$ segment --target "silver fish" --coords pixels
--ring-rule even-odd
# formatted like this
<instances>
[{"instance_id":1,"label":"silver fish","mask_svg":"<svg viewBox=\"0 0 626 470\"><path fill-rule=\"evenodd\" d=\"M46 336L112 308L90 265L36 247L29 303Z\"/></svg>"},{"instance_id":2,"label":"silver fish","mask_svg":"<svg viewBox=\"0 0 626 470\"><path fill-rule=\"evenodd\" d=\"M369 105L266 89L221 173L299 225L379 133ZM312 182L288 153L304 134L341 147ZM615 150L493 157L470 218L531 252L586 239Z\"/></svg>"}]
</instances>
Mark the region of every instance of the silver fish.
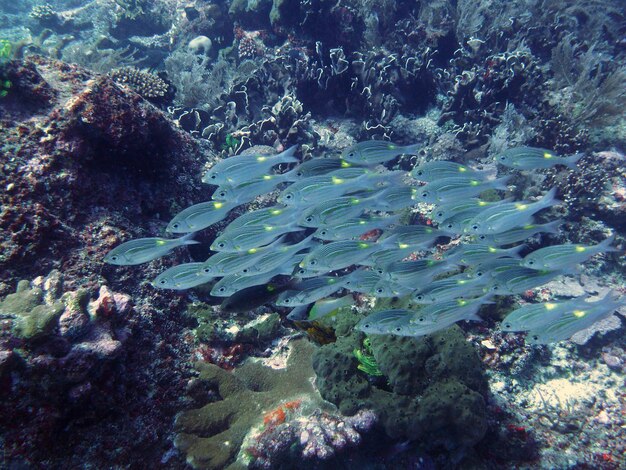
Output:
<instances>
[{"instance_id":1,"label":"silver fish","mask_svg":"<svg viewBox=\"0 0 626 470\"><path fill-rule=\"evenodd\" d=\"M550 323L557 316L559 316L568 311L583 308L588 303L584 301L588 296L578 297L566 301L556 302L546 302L524 305L510 312L502 321L501 326L501 330L507 332L513 332L526 331L539 328Z\"/></svg>"},{"instance_id":2,"label":"silver fish","mask_svg":"<svg viewBox=\"0 0 626 470\"><path fill-rule=\"evenodd\" d=\"M554 270L571 268L585 261L591 257L599 253L621 251L610 246L615 239L615 235L613 235L597 245L589 246L578 244L566 244L550 246L539 249L529 254L521 261L521 265L525 267L540 270Z\"/></svg>"},{"instance_id":3,"label":"silver fish","mask_svg":"<svg viewBox=\"0 0 626 470\"><path fill-rule=\"evenodd\" d=\"M279 206L274 206L252 211L243 214L231 222L224 230L225 232L246 226L250 226L267 224L272 225L282 225L292 220L298 212L295 208L290 208Z\"/></svg>"},{"instance_id":4,"label":"silver fish","mask_svg":"<svg viewBox=\"0 0 626 470\"><path fill-rule=\"evenodd\" d=\"M293 267L297 262L295 257L293 262L287 263L278 267L271 271L259 274L248 275L242 274L232 274L225 276L214 285L210 293L213 297L228 297L244 289L269 283L272 278L281 275L290 275L293 270Z\"/></svg>"},{"instance_id":5,"label":"silver fish","mask_svg":"<svg viewBox=\"0 0 626 470\"><path fill-rule=\"evenodd\" d=\"M506 183L511 177L510 175L493 180L485 181L478 179L470 179L463 177L455 177L447 178L428 183L417 190L415 198L417 202L438 203L445 203L459 200L474 197L488 190L494 189L503 190L507 189Z\"/></svg>"},{"instance_id":6,"label":"silver fish","mask_svg":"<svg viewBox=\"0 0 626 470\"><path fill-rule=\"evenodd\" d=\"M337 241L358 238L364 234L374 230L380 230L386 228L387 226L397 224L400 219L400 215L392 215L390 216L383 216L379 217L375 216L349 219L344 222L340 222L333 226L326 226L318 228L313 234L316 238L327 241Z\"/></svg>"},{"instance_id":7,"label":"silver fish","mask_svg":"<svg viewBox=\"0 0 626 470\"><path fill-rule=\"evenodd\" d=\"M402 331L402 327L408 325L415 312L410 310L400 309L392 309L372 313L358 322L355 328L367 334L396 334Z\"/></svg>"},{"instance_id":8,"label":"silver fish","mask_svg":"<svg viewBox=\"0 0 626 470\"><path fill-rule=\"evenodd\" d=\"M415 167L411 172L411 176L416 179L425 182L431 182L452 177L464 177L468 179L472 179L485 180L488 176L490 172L475 170L465 165L449 161L431 161Z\"/></svg>"},{"instance_id":9,"label":"silver fish","mask_svg":"<svg viewBox=\"0 0 626 470\"><path fill-rule=\"evenodd\" d=\"M584 154L578 154L568 157L561 157L546 149L522 146L509 149L496 156L496 162L508 167L520 170L527 170L551 168L556 165L564 165L575 170L577 161L581 159Z\"/></svg>"},{"instance_id":10,"label":"silver fish","mask_svg":"<svg viewBox=\"0 0 626 470\"><path fill-rule=\"evenodd\" d=\"M484 234L475 235L474 239L479 242L492 244L497 246L508 245L522 241L540 233L546 233L555 234L559 232L559 226L563 224L563 220L559 219L548 223L538 225L536 224L529 224L511 229L505 232L488 235Z\"/></svg>"},{"instance_id":11,"label":"silver fish","mask_svg":"<svg viewBox=\"0 0 626 470\"><path fill-rule=\"evenodd\" d=\"M233 203L216 201L209 201L193 205L185 209L179 213L171 220L165 230L170 233L189 233L198 231L208 227L226 218L230 210L234 209L238 205Z\"/></svg>"},{"instance_id":12,"label":"silver fish","mask_svg":"<svg viewBox=\"0 0 626 470\"><path fill-rule=\"evenodd\" d=\"M351 291L373 296L377 298L388 298L408 295L412 290L401 285L390 281L386 279L377 272L371 270L357 269L346 276L344 287Z\"/></svg>"},{"instance_id":13,"label":"silver fish","mask_svg":"<svg viewBox=\"0 0 626 470\"><path fill-rule=\"evenodd\" d=\"M485 234L490 234L501 233L522 226L532 223L532 216L539 211L551 207L560 203L556 198L556 188L552 188L549 192L544 195L540 200L533 203L515 202L504 203L492 206L485 209L478 213L469 223L466 229L466 233Z\"/></svg>"},{"instance_id":14,"label":"silver fish","mask_svg":"<svg viewBox=\"0 0 626 470\"><path fill-rule=\"evenodd\" d=\"M276 305L280 306L291 307L307 305L325 297L327 297L342 289L345 281L345 276L340 277L326 276L321 276L315 278L302 281L292 286L292 288L281 293L276 301Z\"/></svg>"},{"instance_id":15,"label":"silver fish","mask_svg":"<svg viewBox=\"0 0 626 470\"><path fill-rule=\"evenodd\" d=\"M259 248L252 248L246 251L228 252L218 252L209 257L202 265L201 269L205 275L224 276L230 274L248 274L250 266L254 265L262 256L268 253L272 253L274 249L281 248L284 237L283 236L270 244Z\"/></svg>"},{"instance_id":16,"label":"silver fish","mask_svg":"<svg viewBox=\"0 0 626 470\"><path fill-rule=\"evenodd\" d=\"M286 173L280 174L269 174L253 178L242 183L238 184L225 183L220 185L212 195L212 199L220 201L234 203L240 205L252 201L257 197L269 193L280 184L296 180L293 170Z\"/></svg>"},{"instance_id":17,"label":"silver fish","mask_svg":"<svg viewBox=\"0 0 626 470\"><path fill-rule=\"evenodd\" d=\"M263 175L268 173L273 166L283 163L288 163L299 162L294 156L297 146L292 146L280 154L271 156L254 154L252 155L240 155L227 158L217 163L206 172L202 179L204 183L215 185L230 183L238 184Z\"/></svg>"},{"instance_id":18,"label":"silver fish","mask_svg":"<svg viewBox=\"0 0 626 470\"><path fill-rule=\"evenodd\" d=\"M549 324L545 324L538 328L529 330L526 340L529 344L545 344L563 341L569 339L576 333L591 326L598 321L609 316L620 306L625 303L618 299L615 293L610 292L602 299L595 302L581 302L580 308L574 309L570 309L554 317Z\"/></svg>"},{"instance_id":19,"label":"silver fish","mask_svg":"<svg viewBox=\"0 0 626 470\"><path fill-rule=\"evenodd\" d=\"M370 140L358 143L349 147L342 152L341 158L350 163L361 165L375 165L389 161L402 154L415 155L422 145L417 144L406 146L399 146L391 142L385 141Z\"/></svg>"},{"instance_id":20,"label":"silver fish","mask_svg":"<svg viewBox=\"0 0 626 470\"><path fill-rule=\"evenodd\" d=\"M168 269L156 277L151 283L154 288L164 289L183 290L195 287L209 282L214 277L209 275L205 275L202 270L203 263L197 262L193 263L186 263L174 266Z\"/></svg>"},{"instance_id":21,"label":"silver fish","mask_svg":"<svg viewBox=\"0 0 626 470\"><path fill-rule=\"evenodd\" d=\"M296 176L301 179L324 174L344 168L349 168L353 165L344 160L337 158L315 158L303 162L294 168Z\"/></svg>"},{"instance_id":22,"label":"silver fish","mask_svg":"<svg viewBox=\"0 0 626 470\"><path fill-rule=\"evenodd\" d=\"M288 319L302 321L315 321L334 314L339 310L354 305L354 298L349 294L342 297L336 298L324 298L317 301L309 308L302 306L295 307L287 316Z\"/></svg>"},{"instance_id":23,"label":"silver fish","mask_svg":"<svg viewBox=\"0 0 626 470\"><path fill-rule=\"evenodd\" d=\"M124 266L141 264L161 257L180 246L200 243L192 239L195 234L189 234L176 239L154 238L142 238L128 241L114 248L105 255L104 261L109 264Z\"/></svg>"},{"instance_id":24,"label":"silver fish","mask_svg":"<svg viewBox=\"0 0 626 470\"><path fill-rule=\"evenodd\" d=\"M223 252L232 252L243 251L257 248L272 242L278 237L286 233L304 230L294 223L284 225L269 225L269 224L249 226L245 226L232 230L225 231L218 237L214 241L210 248L214 251Z\"/></svg>"}]
</instances>

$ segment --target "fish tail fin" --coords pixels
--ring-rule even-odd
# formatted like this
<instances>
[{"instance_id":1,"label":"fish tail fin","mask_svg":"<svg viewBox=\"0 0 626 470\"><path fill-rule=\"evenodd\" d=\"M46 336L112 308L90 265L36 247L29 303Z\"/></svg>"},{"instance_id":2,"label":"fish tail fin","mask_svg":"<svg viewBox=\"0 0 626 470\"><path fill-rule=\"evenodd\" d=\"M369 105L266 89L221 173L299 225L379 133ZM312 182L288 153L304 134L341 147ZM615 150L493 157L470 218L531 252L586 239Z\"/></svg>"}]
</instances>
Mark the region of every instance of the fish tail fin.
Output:
<instances>
[{"instance_id":1,"label":"fish tail fin","mask_svg":"<svg viewBox=\"0 0 626 470\"><path fill-rule=\"evenodd\" d=\"M492 181L493 187L493 189L504 190L508 189L507 188L507 182L511 179L513 175L506 175L506 176L496 179Z\"/></svg>"},{"instance_id":2,"label":"fish tail fin","mask_svg":"<svg viewBox=\"0 0 626 470\"><path fill-rule=\"evenodd\" d=\"M545 208L560 204L562 201L556 199L557 188L553 187L539 200L540 204L542 208Z\"/></svg>"},{"instance_id":3,"label":"fish tail fin","mask_svg":"<svg viewBox=\"0 0 626 470\"><path fill-rule=\"evenodd\" d=\"M517 259L521 258L520 252L524 250L526 247L525 243L515 247L513 247L508 250L507 249L507 254L514 258L518 258Z\"/></svg>"},{"instance_id":4,"label":"fish tail fin","mask_svg":"<svg viewBox=\"0 0 626 470\"><path fill-rule=\"evenodd\" d=\"M413 145L404 146L402 149L403 154L410 155L418 155L419 150L423 148L425 146L422 144L411 144Z\"/></svg>"},{"instance_id":5,"label":"fish tail fin","mask_svg":"<svg viewBox=\"0 0 626 470\"><path fill-rule=\"evenodd\" d=\"M183 236L178 239L179 240L181 245L188 245L199 244L200 242L193 239L197 232L191 232Z\"/></svg>"},{"instance_id":6,"label":"fish tail fin","mask_svg":"<svg viewBox=\"0 0 626 470\"><path fill-rule=\"evenodd\" d=\"M581 152L579 152L574 155L564 158L563 161L564 165L571 169L577 169L577 162L585 155Z\"/></svg>"},{"instance_id":7,"label":"fish tail fin","mask_svg":"<svg viewBox=\"0 0 626 470\"><path fill-rule=\"evenodd\" d=\"M559 219L555 220L545 224L542 231L544 233L555 234L559 232L559 228L562 223L563 225L563 221L562 219Z\"/></svg>"},{"instance_id":8,"label":"fish tail fin","mask_svg":"<svg viewBox=\"0 0 626 470\"><path fill-rule=\"evenodd\" d=\"M597 245L597 248L598 252L618 252L623 251L618 248L614 247L611 246L615 239L615 233L613 233L613 234L603 241Z\"/></svg>"},{"instance_id":9,"label":"fish tail fin","mask_svg":"<svg viewBox=\"0 0 626 470\"><path fill-rule=\"evenodd\" d=\"M295 153L297 149L298 145L293 145L287 149L277 156L277 157L281 162L286 163L296 163L300 161L295 157Z\"/></svg>"}]
</instances>

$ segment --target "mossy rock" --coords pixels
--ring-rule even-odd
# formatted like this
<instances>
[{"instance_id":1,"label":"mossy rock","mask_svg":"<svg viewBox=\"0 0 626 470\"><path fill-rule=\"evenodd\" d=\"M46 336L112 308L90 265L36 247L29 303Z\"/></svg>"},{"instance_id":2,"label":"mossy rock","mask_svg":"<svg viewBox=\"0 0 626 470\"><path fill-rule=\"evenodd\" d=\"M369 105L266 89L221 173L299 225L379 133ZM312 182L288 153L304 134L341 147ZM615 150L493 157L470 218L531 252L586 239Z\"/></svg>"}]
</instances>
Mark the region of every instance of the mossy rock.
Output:
<instances>
[{"instance_id":1,"label":"mossy rock","mask_svg":"<svg viewBox=\"0 0 626 470\"><path fill-rule=\"evenodd\" d=\"M63 313L65 309L64 303L60 301L55 302L49 305L43 303L43 293L41 289L37 288L30 288L29 281L19 281L15 294L9 294L0 304L0 315L4 315L14 317L12 328L12 332L17 337L29 341L33 341L41 338L53 332L58 323L58 319Z\"/></svg>"},{"instance_id":2,"label":"mossy rock","mask_svg":"<svg viewBox=\"0 0 626 470\"><path fill-rule=\"evenodd\" d=\"M358 363L353 351L363 347L364 334L357 331L317 350L313 357L313 366L317 376L317 384L323 398L333 403L345 414L353 414L360 409L369 408L378 414L380 422L388 436L395 439L408 439L421 441L424 449L431 450L444 447L447 451L462 453L482 439L488 427L484 397L487 390L487 384L482 365L472 345L466 341L459 327L455 325L438 333L420 338L374 335L369 337L372 353L379 368L384 374L384 378L374 378L357 369Z\"/></svg>"}]
</instances>

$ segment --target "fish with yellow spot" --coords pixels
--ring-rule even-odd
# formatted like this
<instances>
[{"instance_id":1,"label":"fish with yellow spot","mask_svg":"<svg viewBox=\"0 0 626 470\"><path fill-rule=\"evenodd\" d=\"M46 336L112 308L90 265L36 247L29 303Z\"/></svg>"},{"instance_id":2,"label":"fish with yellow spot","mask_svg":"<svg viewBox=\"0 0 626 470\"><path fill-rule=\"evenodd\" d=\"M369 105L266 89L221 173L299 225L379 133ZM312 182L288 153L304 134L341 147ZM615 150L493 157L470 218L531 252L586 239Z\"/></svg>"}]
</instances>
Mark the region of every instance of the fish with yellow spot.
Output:
<instances>
[{"instance_id":1,"label":"fish with yellow spot","mask_svg":"<svg viewBox=\"0 0 626 470\"><path fill-rule=\"evenodd\" d=\"M557 301L537 303L524 305L510 312L502 321L501 326L501 330L505 332L518 332L541 328L541 327L550 323L556 317L561 315L570 310L575 310L582 307L586 304L585 300L588 296L573 298L569 300L558 302Z\"/></svg>"},{"instance_id":2,"label":"fish with yellow spot","mask_svg":"<svg viewBox=\"0 0 626 470\"><path fill-rule=\"evenodd\" d=\"M228 183L233 184L239 184L254 178L262 176L268 173L271 168L282 163L294 163L299 161L294 156L297 146L294 145L281 153L277 155L270 156L257 154L233 156L220 161L210 168L202 178L202 182L213 185L219 185Z\"/></svg>"},{"instance_id":3,"label":"fish with yellow spot","mask_svg":"<svg viewBox=\"0 0 626 470\"><path fill-rule=\"evenodd\" d=\"M387 162L400 155L416 155L418 150L423 146L419 144L415 144L406 146L401 146L388 141L372 140L360 142L347 148L342 152L341 157L344 161L355 164L368 166L375 165Z\"/></svg>"},{"instance_id":4,"label":"fish with yellow spot","mask_svg":"<svg viewBox=\"0 0 626 470\"><path fill-rule=\"evenodd\" d=\"M525 146L520 146L506 150L496 156L496 162L510 168L521 170L525 170L544 169L551 168L557 165L564 165L575 170L577 161L584 155L578 154L567 157L562 157L549 150L545 149Z\"/></svg>"},{"instance_id":5,"label":"fish with yellow spot","mask_svg":"<svg viewBox=\"0 0 626 470\"><path fill-rule=\"evenodd\" d=\"M523 258L520 264L525 267L535 270L556 270L572 268L592 257L597 254L605 252L615 252L620 250L609 245L615 240L615 235L613 235L597 245L587 246L579 244L564 244L545 247L534 251Z\"/></svg>"},{"instance_id":6,"label":"fish with yellow spot","mask_svg":"<svg viewBox=\"0 0 626 470\"><path fill-rule=\"evenodd\" d=\"M624 300L618 298L616 292L610 291L600 300L593 302L580 301L578 306L564 310L555 315L549 315L550 321L536 328L529 329L526 342L530 344L545 344L559 342L569 339L576 333L589 327L598 321L609 316L619 307L624 304Z\"/></svg>"},{"instance_id":7,"label":"fish with yellow spot","mask_svg":"<svg viewBox=\"0 0 626 470\"><path fill-rule=\"evenodd\" d=\"M216 201L208 201L190 206L179 213L170 221L165 230L170 233L187 233L199 231L212 225L224 219L233 208L238 207L236 203Z\"/></svg>"},{"instance_id":8,"label":"fish with yellow spot","mask_svg":"<svg viewBox=\"0 0 626 470\"><path fill-rule=\"evenodd\" d=\"M174 239L168 239L157 237L135 239L124 243L114 248L105 255L104 259L105 263L124 266L141 264L161 257L167 254L174 249L180 246L200 243L192 239L194 234L192 233L185 236Z\"/></svg>"}]
</instances>

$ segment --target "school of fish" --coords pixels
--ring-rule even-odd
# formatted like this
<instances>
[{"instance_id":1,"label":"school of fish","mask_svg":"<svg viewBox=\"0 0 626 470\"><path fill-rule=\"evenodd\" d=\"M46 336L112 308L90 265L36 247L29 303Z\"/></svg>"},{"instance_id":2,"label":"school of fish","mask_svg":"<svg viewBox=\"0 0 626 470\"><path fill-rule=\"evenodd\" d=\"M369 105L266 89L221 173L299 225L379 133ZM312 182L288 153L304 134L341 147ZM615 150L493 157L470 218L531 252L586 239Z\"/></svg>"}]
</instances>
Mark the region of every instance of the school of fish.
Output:
<instances>
[{"instance_id":1,"label":"school of fish","mask_svg":"<svg viewBox=\"0 0 626 470\"><path fill-rule=\"evenodd\" d=\"M450 161L431 161L415 166L410 172L389 170L383 165L404 154L415 154L418 146L399 146L385 141L365 141L345 149L338 158L312 158L301 163L295 156L296 145L275 156L255 154L225 158L207 171L201 181L216 187L211 200L194 205L178 213L165 228L168 233L182 235L178 238L143 238L122 243L105 255L105 262L118 265L136 265L162 257L178 247L194 243L193 234L227 218L231 210L276 190L276 205L244 213L230 222L210 245L214 254L203 262L186 263L169 268L152 281L154 288L184 290L212 282L212 296L226 297L225 306L236 308L237 303L257 298L264 302L294 308L287 318L313 322L352 302L349 295L337 296L339 292L356 292L379 298L402 297L410 299L410 308L376 311L360 321L356 327L367 334L387 334L417 337L435 332L460 321L480 321L479 310L496 296L519 294L546 283L560 275L575 272L579 265L595 255L617 250L611 247L614 235L596 245L567 244L547 246L529 253L524 241L541 233L557 234L561 220L535 225L535 214L559 204L555 187L537 201L492 200L494 192L506 190L510 176L490 177L488 172ZM613 291L603 299L592 303L585 297L525 305L509 313L502 323L502 331L528 331L526 340L533 345L562 341L610 314L623 303ZM513 170L528 171L562 165L575 170L580 154L564 158L544 149L517 146L494 157L496 162ZM401 222L410 218L406 211L420 202L432 205L428 225L408 225ZM437 247L452 240L454 247L438 255ZM278 174L275 168L291 168ZM489 190L489 200L480 199Z\"/></svg>"}]
</instances>

